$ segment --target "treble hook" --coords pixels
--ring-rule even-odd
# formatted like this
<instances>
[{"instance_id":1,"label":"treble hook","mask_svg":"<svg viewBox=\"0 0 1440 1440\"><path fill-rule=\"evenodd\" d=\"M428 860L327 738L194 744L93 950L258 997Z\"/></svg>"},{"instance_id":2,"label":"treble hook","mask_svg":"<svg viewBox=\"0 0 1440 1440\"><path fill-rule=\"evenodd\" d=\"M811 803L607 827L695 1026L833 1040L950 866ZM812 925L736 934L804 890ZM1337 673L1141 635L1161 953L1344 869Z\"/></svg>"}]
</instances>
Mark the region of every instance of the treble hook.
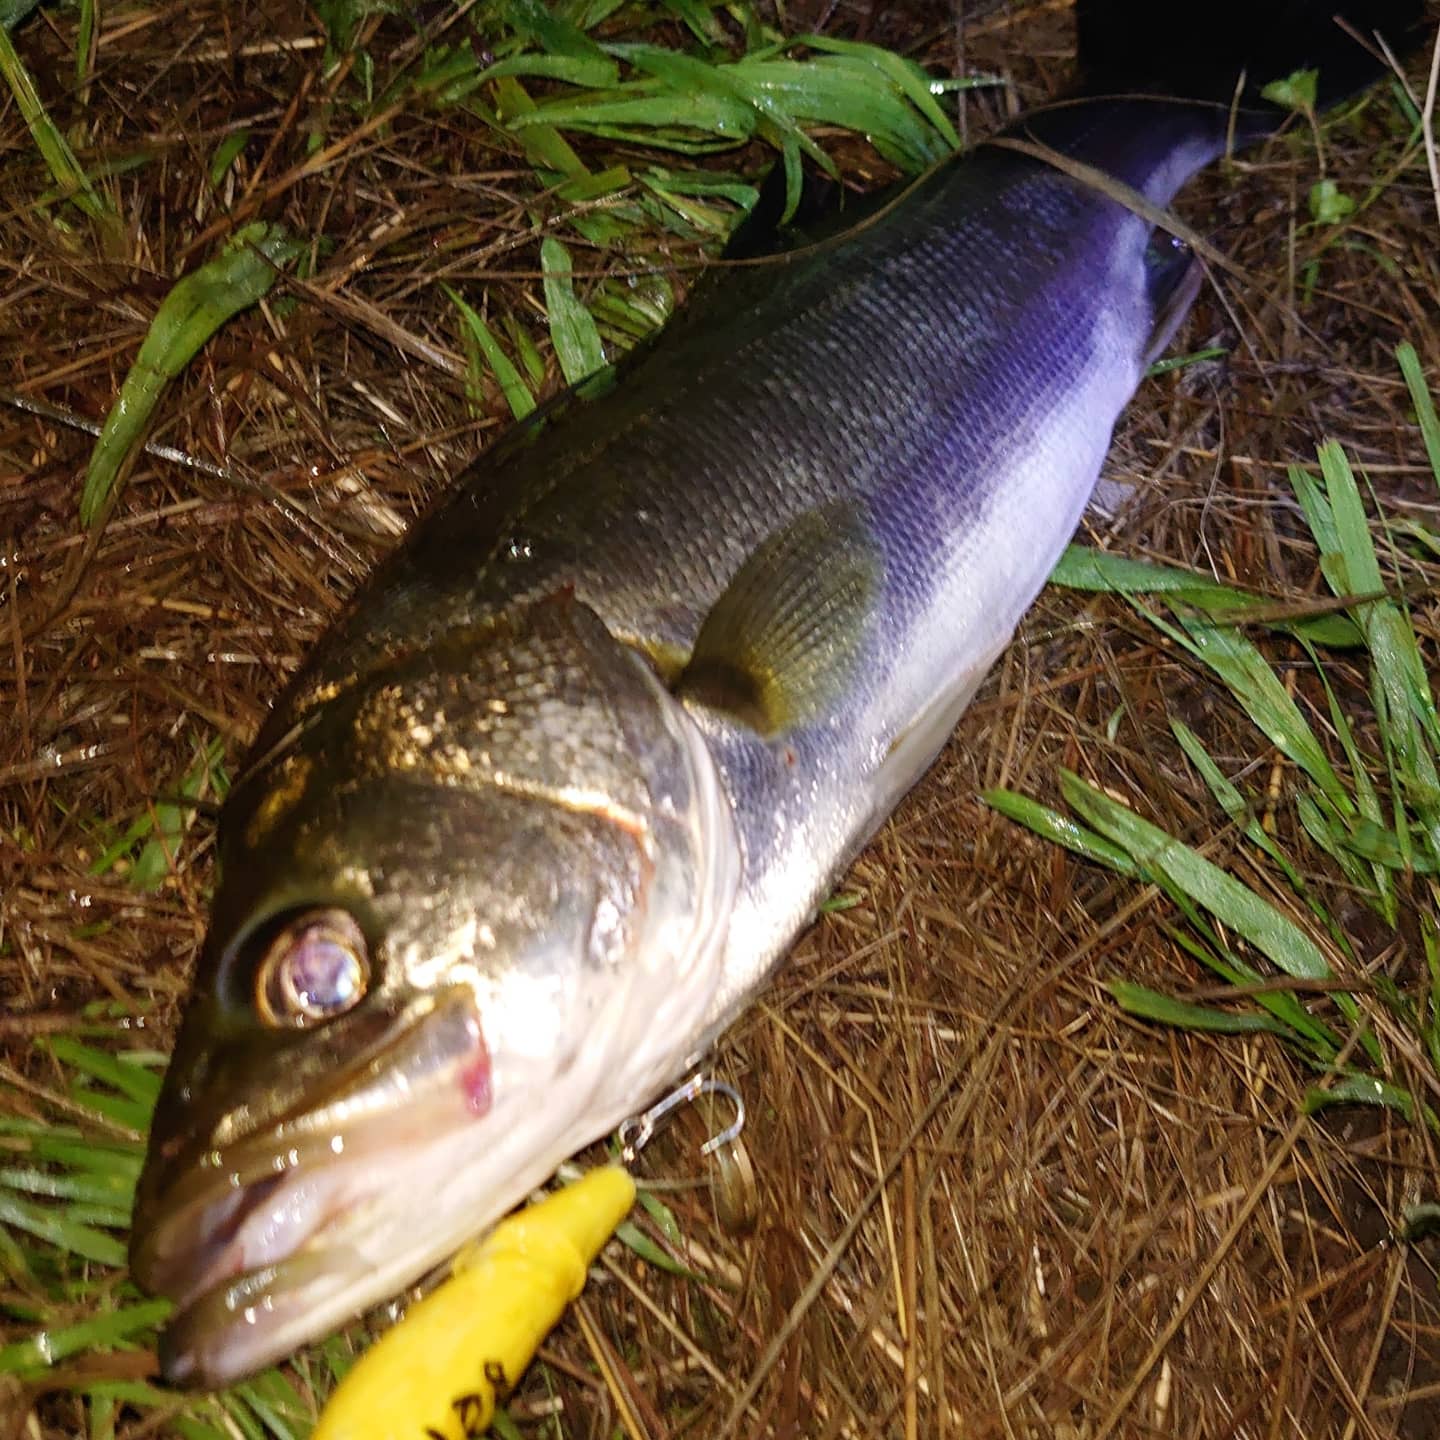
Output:
<instances>
[{"instance_id":1,"label":"treble hook","mask_svg":"<svg viewBox=\"0 0 1440 1440\"><path fill-rule=\"evenodd\" d=\"M650 1141L663 1120L682 1105L692 1102L703 1094L720 1094L729 1099L735 1107L735 1118L730 1126L707 1139L701 1147L700 1154L708 1156L738 1140L744 1128L746 1116L744 1101L738 1090L726 1082L701 1072L696 1074L647 1110L622 1122L616 1132L621 1162L628 1167L634 1164L640 1152Z\"/></svg>"}]
</instances>

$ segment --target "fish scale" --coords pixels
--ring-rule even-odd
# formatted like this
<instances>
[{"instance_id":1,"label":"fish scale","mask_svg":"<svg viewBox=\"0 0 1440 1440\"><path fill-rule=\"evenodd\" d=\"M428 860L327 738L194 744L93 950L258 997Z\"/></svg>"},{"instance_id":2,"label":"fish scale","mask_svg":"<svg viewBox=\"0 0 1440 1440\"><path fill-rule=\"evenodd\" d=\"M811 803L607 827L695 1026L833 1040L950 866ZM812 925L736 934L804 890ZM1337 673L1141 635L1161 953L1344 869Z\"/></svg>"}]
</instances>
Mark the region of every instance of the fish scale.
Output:
<instances>
[{"instance_id":1,"label":"fish scale","mask_svg":"<svg viewBox=\"0 0 1440 1440\"><path fill-rule=\"evenodd\" d=\"M1225 106L1157 98L1083 99L1021 118L1009 134L1052 149L1056 164L994 144L945 162L891 201L775 241L770 259L719 269L661 336L496 443L378 571L277 703L219 819L220 886L138 1194L132 1261L138 1279L181 1300L160 1358L168 1379L214 1385L246 1374L411 1282L543 1182L560 1162L643 1107L754 995L862 844L934 758L1071 537L1095 485L1116 420L1195 293L1194 265L1114 189L1161 206L1226 144ZM1176 58L1176 84L1206 77L1204 99L1229 101L1243 59L1277 76L1318 55L1353 85L1365 78L1325 0L1217 1L1244 29L1207 28ZM1166 80L1152 0L1082 0L1108 76ZM1410 23L1412 0L1388 0L1363 14ZM1243 114L1236 141L1257 139L1277 117ZM742 228L734 253L757 255L759 220ZM1099 186L1065 169L1077 164L1110 178Z\"/></svg>"},{"instance_id":2,"label":"fish scale","mask_svg":"<svg viewBox=\"0 0 1440 1440\"><path fill-rule=\"evenodd\" d=\"M1078 260L1077 243L1107 254L1121 230L1147 236L1148 225L1074 181L1022 157L983 152L922 184L921 192L850 241L782 262L790 274L732 323L660 341L626 376L614 399L645 398L566 416L498 470L488 467L457 494L312 660L301 688L363 673L367 659L413 643L412 620L423 605L426 637L569 584L619 633L683 651L738 565L772 530L804 509L842 496L875 506L877 539L918 571L941 574L958 504L977 505L1006 481L995 443L1042 421L1086 357L1086 340L1110 296L1047 292ZM1136 295L1133 346L1115 388L1128 398L1151 323L1150 306ZM1018 232L1027 246L1000 281L977 269L977 259L1003 251ZM863 286L832 283L835 264L868 280ZM1119 405L1097 420L1108 431ZM891 619L902 628L911 616L902 608Z\"/></svg>"}]
</instances>

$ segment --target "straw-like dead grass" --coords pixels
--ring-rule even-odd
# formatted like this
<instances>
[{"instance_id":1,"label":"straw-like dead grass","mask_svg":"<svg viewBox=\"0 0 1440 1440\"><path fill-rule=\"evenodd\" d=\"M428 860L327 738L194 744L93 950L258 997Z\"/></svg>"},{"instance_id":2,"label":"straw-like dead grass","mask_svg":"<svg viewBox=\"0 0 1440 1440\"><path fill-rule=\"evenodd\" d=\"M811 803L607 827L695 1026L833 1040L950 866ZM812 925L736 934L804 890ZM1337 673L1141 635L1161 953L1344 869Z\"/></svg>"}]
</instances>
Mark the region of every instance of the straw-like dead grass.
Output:
<instances>
[{"instance_id":1,"label":"straw-like dead grass","mask_svg":"<svg viewBox=\"0 0 1440 1440\"><path fill-rule=\"evenodd\" d=\"M1440 1324L1434 1244L1392 1241L1403 1206L1436 1195L1432 1139L1383 1111L1324 1121L1299 1118L1304 1075L1270 1038L1201 1038L1132 1024L1100 989L1116 973L1186 994L1203 983L1162 929L1169 909L1150 892L1093 872L985 809L976 793L996 784L1048 796L1064 763L1227 863L1235 840L1178 766L1164 718L1177 709L1233 767L1267 771L1282 814L1288 775L1223 698L1115 602L1049 591L938 764L842 887L856 902L823 918L719 1052L718 1069L744 1091L761 1207L751 1236L724 1234L703 1188L671 1197L703 1284L664 1275L619 1249L510 1406L523 1434L673 1436L1430 1437L1440 1432ZM232 767L282 681L345 596L442 482L501 426L498 393L478 417L467 408L455 318L435 282L486 284L517 313L538 314L534 249L513 186L529 172L444 119L371 128L329 115L344 81L323 71L314 20L289 7L125 7L104 13L86 93L72 90L73 16L49 11L25 32L25 53L61 126L84 118L87 154L148 157L100 181L123 221L121 248L102 259L83 229L67 239L33 204L49 183L13 108L0 115L0 834L0 1077L8 1107L35 1114L58 1077L28 1042L98 996L146 1006L146 1033L167 1034L204 921L212 817L199 813L163 889L141 894L120 873L87 874L110 837L179 787L206 739L222 736ZM1314 554L1277 480L1324 435L1342 439L1390 508L1440 514L1390 354L1407 337L1436 374L1440 248L1423 155L1405 162L1380 102L1325 139L1325 170L1348 194L1376 196L1340 239L1304 221L1317 155L1302 136L1279 140L1192 188L1182 213L1243 268L1198 304L1182 346L1227 345L1232 357L1147 384L1117 440L1110 475L1138 489L1119 519L1092 522L1112 544L1284 595L1315 589ZM246 194L298 234L345 237L208 347L167 398L152 439L189 460L142 457L98 546L80 534L74 511L91 438L71 421L102 418L171 276L204 256ZM1064 7L812 4L789 6L789 24L869 37L1014 78L1013 96L970 99L965 128L983 134L1007 104L1053 94L1068 73ZM76 1401L26 1394L0 1422L0 1436L78 1434ZM242 161L215 192L206 177L217 143L247 129ZM691 1173L695 1118L678 1129L656 1173ZM1429 594L1413 603L1433 663L1437 612ZM663 247L651 260L683 280L694 251ZM1374 927L1373 959L1397 964L1400 941ZM166 1422L129 1417L118 1433L149 1434ZM307 152L305 134L322 114L324 144Z\"/></svg>"}]
</instances>

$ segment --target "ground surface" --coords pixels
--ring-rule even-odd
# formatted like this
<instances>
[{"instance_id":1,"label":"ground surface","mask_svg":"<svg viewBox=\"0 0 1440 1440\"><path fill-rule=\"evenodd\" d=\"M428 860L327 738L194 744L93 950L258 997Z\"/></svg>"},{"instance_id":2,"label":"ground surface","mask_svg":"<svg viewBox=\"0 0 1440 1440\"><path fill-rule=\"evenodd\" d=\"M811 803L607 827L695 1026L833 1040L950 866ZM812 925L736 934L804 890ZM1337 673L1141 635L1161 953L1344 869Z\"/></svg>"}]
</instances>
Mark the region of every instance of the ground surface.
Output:
<instances>
[{"instance_id":1,"label":"ground surface","mask_svg":"<svg viewBox=\"0 0 1440 1440\"><path fill-rule=\"evenodd\" d=\"M1296 1123L1305 1076L1270 1037L1208 1039L1130 1023L1100 987L1118 973L1188 995L1206 983L1168 936L1169 903L1066 856L986 809L977 792L996 783L1053 798L1059 765L1077 770L1228 864L1237 841L1178 763L1166 716L1182 712L1235 774L1267 775L1284 826L1290 775L1212 683L1185 665L1119 602L1048 591L941 759L841 887L855 903L824 917L719 1051L716 1068L747 1095L760 1216L752 1235L726 1235L703 1188L672 1197L702 1286L617 1253L511 1406L524 1435L613 1435L618 1384L635 1435L1422 1437L1440 1434L1440 1319L1434 1245L1390 1242L1402 1206L1437 1194L1433 1143L1387 1111ZM0 109L0 378L11 397L102 418L172 276L206 255L247 193L298 234L331 237L309 273L223 332L166 398L152 438L245 481L142 457L98 546L86 546L75 513L90 437L7 401L0 412L0 1104L37 1114L56 1078L30 1042L97 996L144 1008L147 1034L168 1034L205 919L213 818L198 816L164 885L142 893L122 873L88 874L104 840L177 786L216 736L231 767L297 658L429 495L500 426L499 393L468 409L454 316L437 279L528 314L547 360L527 219L506 187L525 169L456 123L407 115L369 133L330 106L344 84L322 68L319 24L291 5L227 6L105 9L88 90L73 88L74 14L49 12L20 31L20 48L56 118L90 157L149 157L104 182L123 219L108 256L83 228L67 239L33 203L49 183L15 108ZM1406 153L1386 94L1325 138L1325 170L1348 195L1375 198L1336 243L1305 209L1321 161L1304 136L1279 140L1190 190L1182 214L1240 266L1203 295L1176 348L1225 347L1228 357L1148 382L1124 423L1109 473L1137 491L1118 520L1097 519L1091 539L1287 596L1313 593L1317 577L1283 475L1325 435L1342 438L1386 501L1435 525L1439 511L1391 355L1405 337L1439 377L1440 242L1423 155ZM1064 7L949 7L790 5L785 24L896 44L940 72L962 63L1009 77L1010 91L968 104L969 133L1064 84L1072 42ZM76 1401L26 1394L8 1434L80 1434ZM204 180L219 142L248 130L240 162L217 190ZM1375 928L1375 963L1413 965L1413 940ZM692 1174L697 1120L656 1170ZM165 1418L120 1415L120 1434L165 1433ZM1414 611L1435 665L1433 592ZM693 249L660 252L682 282Z\"/></svg>"}]
</instances>

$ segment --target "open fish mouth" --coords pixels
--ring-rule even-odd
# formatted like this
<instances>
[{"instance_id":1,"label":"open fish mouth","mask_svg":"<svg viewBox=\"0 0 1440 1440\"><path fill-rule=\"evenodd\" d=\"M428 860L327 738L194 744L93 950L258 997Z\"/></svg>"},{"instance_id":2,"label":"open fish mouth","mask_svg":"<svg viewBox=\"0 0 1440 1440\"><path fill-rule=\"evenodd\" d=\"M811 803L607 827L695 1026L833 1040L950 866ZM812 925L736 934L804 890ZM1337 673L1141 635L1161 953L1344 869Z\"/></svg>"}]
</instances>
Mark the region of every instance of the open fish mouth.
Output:
<instances>
[{"instance_id":1,"label":"open fish mouth","mask_svg":"<svg viewBox=\"0 0 1440 1440\"><path fill-rule=\"evenodd\" d=\"M293 1180L261 1181L241 1191L239 1203L228 1211L220 1198L198 1207L163 1228L172 1248L165 1257L166 1273L187 1277L158 1348L161 1375L172 1384L210 1389L222 1388L297 1349L313 1335L317 1324L330 1330L412 1281L439 1256L416 1256L413 1217L384 1202L383 1175L394 1171L392 1163L365 1182L358 1164L298 1173ZM417 1156L406 1156L407 1170L413 1169Z\"/></svg>"},{"instance_id":2,"label":"open fish mouth","mask_svg":"<svg viewBox=\"0 0 1440 1440\"><path fill-rule=\"evenodd\" d=\"M148 1200L133 1236L132 1269L145 1288L177 1302L161 1344L161 1373L173 1383L214 1387L252 1370L303 1342L323 1315L340 1323L368 1301L392 1292L414 1276L419 1241L407 1189L394 1184L398 1165L408 1177L441 1173L484 1117L473 1106L466 1073L485 1052L472 994L459 988L403 1026L355 1072L344 1075L319 1107L269 1124L262 1132L212 1149Z\"/></svg>"},{"instance_id":3,"label":"open fish mouth","mask_svg":"<svg viewBox=\"0 0 1440 1440\"><path fill-rule=\"evenodd\" d=\"M365 1180L359 1153L346 1164L343 1159L345 1140L337 1133L334 1144L309 1142L280 1151L252 1148L249 1157L213 1155L219 1163L211 1170L209 1186L191 1199L172 1193L165 1201L174 1207L138 1238L134 1264L148 1286L186 1307L198 1296L250 1270L275 1265L310 1244L321 1226L341 1219L364 1198Z\"/></svg>"},{"instance_id":4,"label":"open fish mouth","mask_svg":"<svg viewBox=\"0 0 1440 1440\"><path fill-rule=\"evenodd\" d=\"M353 1249L316 1236L327 1220L335 1218L325 1206L315 1203L313 1183L295 1188L312 1191L308 1201L276 1197L267 1182L260 1183L245 1207L253 1218L272 1213L268 1202L277 1199L293 1221L300 1216L307 1232L284 1258L231 1274L236 1246L222 1243L196 1273L197 1284L178 1297L180 1306L167 1325L160 1347L160 1367L164 1378L174 1384L214 1387L254 1367L259 1346L268 1354L275 1349L279 1337L306 1325L328 1300L348 1291L347 1277L362 1269L362 1257Z\"/></svg>"}]
</instances>

